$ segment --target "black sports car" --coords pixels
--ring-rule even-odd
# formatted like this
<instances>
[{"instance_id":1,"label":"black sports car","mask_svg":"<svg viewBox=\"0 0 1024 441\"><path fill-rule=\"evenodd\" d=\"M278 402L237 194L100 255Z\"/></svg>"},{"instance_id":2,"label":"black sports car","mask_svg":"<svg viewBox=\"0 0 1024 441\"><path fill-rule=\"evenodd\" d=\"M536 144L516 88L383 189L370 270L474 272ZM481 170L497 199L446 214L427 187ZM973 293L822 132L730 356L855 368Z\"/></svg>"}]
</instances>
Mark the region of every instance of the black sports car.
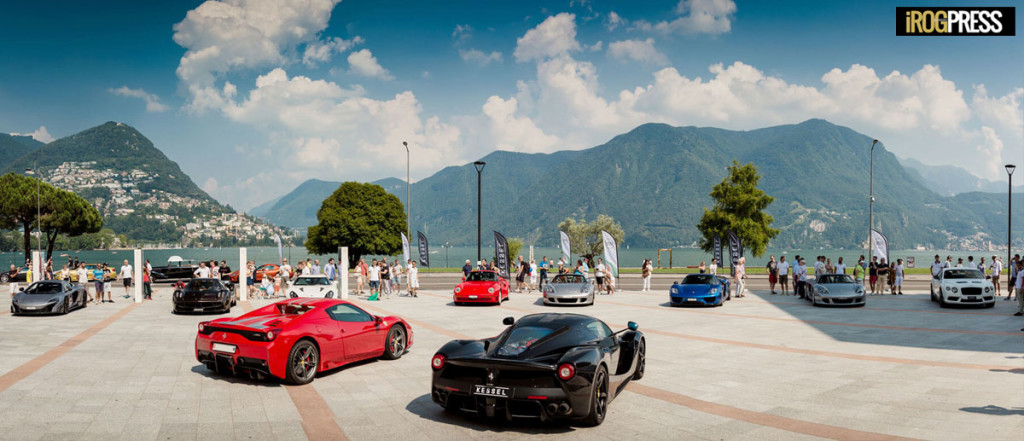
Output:
<instances>
[{"instance_id":1,"label":"black sports car","mask_svg":"<svg viewBox=\"0 0 1024 441\"><path fill-rule=\"evenodd\" d=\"M88 294L84 285L58 280L45 280L33 283L26 288L22 288L14 295L11 305L11 312L16 315L25 314L65 314L74 309L85 308L88 302Z\"/></svg>"},{"instance_id":2,"label":"black sports car","mask_svg":"<svg viewBox=\"0 0 1024 441\"><path fill-rule=\"evenodd\" d=\"M629 381L642 379L645 368L645 340L636 323L629 322L628 329L613 333L603 321L585 315L552 313L528 315L516 321L511 317L504 319L505 331L493 338L477 340L454 340L442 346L432 358L432 400L450 411L462 411L487 417L556 419L573 421L592 426L601 425L607 413L607 406Z\"/></svg>"},{"instance_id":3,"label":"black sports car","mask_svg":"<svg viewBox=\"0 0 1024 441\"><path fill-rule=\"evenodd\" d=\"M169 261L165 266L156 266L152 268L151 276L154 282L171 282L179 280L183 280L192 279L196 270L200 267L199 263L191 260L177 260L175 261Z\"/></svg>"},{"instance_id":4,"label":"black sports car","mask_svg":"<svg viewBox=\"0 0 1024 441\"><path fill-rule=\"evenodd\" d=\"M6 271L0 274L0 283L21 282L25 282L27 279L27 275L29 268L27 265L19 268L13 271Z\"/></svg>"},{"instance_id":5,"label":"black sports car","mask_svg":"<svg viewBox=\"0 0 1024 441\"><path fill-rule=\"evenodd\" d=\"M199 278L190 280L183 290L174 290L173 297L174 313L216 311L223 312L229 312L231 307L237 303L237 294L230 284L214 278Z\"/></svg>"}]
</instances>

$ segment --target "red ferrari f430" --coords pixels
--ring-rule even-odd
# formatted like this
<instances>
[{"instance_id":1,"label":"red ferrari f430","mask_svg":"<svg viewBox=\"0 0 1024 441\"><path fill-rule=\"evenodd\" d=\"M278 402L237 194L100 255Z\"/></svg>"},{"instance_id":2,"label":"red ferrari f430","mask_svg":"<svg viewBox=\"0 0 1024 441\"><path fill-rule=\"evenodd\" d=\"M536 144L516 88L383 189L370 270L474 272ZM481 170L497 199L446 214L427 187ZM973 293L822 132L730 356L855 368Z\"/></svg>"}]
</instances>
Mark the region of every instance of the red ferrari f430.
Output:
<instances>
[{"instance_id":1,"label":"red ferrari f430","mask_svg":"<svg viewBox=\"0 0 1024 441\"><path fill-rule=\"evenodd\" d=\"M271 376L296 384L305 384L313 381L316 374L351 363L372 358L399 359L413 343L413 331L409 324L399 317L382 317L373 315L353 304L342 300L318 298L296 298L275 303L234 318L227 317L199 323L195 345L197 360L213 371L226 374L245 375L258 379Z\"/></svg>"}]
</instances>

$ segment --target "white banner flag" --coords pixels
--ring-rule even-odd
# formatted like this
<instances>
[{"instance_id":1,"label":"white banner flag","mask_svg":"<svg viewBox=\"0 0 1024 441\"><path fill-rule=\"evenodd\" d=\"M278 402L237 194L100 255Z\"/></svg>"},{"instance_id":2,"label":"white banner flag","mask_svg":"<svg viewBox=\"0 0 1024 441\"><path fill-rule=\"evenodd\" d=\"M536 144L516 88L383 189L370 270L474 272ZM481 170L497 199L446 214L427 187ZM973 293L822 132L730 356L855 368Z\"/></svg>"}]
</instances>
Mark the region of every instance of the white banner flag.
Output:
<instances>
[{"instance_id":1,"label":"white banner flag","mask_svg":"<svg viewBox=\"0 0 1024 441\"><path fill-rule=\"evenodd\" d=\"M401 233L402 243L403 259L402 266L404 267L408 265L409 259L409 243L408 239L404 233Z\"/></svg>"},{"instance_id":2,"label":"white banner flag","mask_svg":"<svg viewBox=\"0 0 1024 441\"><path fill-rule=\"evenodd\" d=\"M561 244L562 252L567 263L571 260L571 255L570 250L571 252L569 236L564 231L560 231Z\"/></svg>"},{"instance_id":3,"label":"white banner flag","mask_svg":"<svg viewBox=\"0 0 1024 441\"><path fill-rule=\"evenodd\" d=\"M872 230L872 255L880 260L885 259L886 263L890 263L889 254L889 245L886 237L881 233L876 230Z\"/></svg>"},{"instance_id":4,"label":"white banner flag","mask_svg":"<svg viewBox=\"0 0 1024 441\"><path fill-rule=\"evenodd\" d=\"M618 273L617 250L617 246L613 237L605 231L602 231L604 250L604 259L606 263L610 268L614 277L617 277Z\"/></svg>"}]
</instances>

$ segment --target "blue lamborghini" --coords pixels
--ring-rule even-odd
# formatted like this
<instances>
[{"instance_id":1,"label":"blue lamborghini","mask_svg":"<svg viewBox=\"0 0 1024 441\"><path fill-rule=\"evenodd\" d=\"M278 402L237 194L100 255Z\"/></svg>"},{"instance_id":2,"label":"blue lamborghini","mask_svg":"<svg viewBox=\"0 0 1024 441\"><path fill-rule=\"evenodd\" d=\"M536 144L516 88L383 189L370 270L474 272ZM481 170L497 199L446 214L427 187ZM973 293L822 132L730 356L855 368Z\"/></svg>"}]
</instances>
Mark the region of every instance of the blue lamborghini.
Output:
<instances>
[{"instance_id":1,"label":"blue lamborghini","mask_svg":"<svg viewBox=\"0 0 1024 441\"><path fill-rule=\"evenodd\" d=\"M731 299L729 279L710 274L690 274L685 277L682 282L674 282L670 290L670 301L673 306L691 305L714 306L722 306L725 300Z\"/></svg>"}]
</instances>

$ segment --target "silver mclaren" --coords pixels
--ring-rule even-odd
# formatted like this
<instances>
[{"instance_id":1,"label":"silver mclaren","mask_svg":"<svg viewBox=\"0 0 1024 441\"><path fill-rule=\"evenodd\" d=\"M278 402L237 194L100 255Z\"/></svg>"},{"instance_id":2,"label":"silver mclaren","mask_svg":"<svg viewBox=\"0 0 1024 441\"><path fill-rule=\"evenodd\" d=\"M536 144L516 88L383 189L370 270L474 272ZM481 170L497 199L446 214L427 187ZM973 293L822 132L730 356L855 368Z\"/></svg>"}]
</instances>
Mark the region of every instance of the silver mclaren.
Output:
<instances>
[{"instance_id":1,"label":"silver mclaren","mask_svg":"<svg viewBox=\"0 0 1024 441\"><path fill-rule=\"evenodd\" d=\"M542 292L543 296L543 301L545 305L592 305L594 302L596 291L593 284L584 275L576 274L558 274L549 283L545 285Z\"/></svg>"},{"instance_id":2,"label":"silver mclaren","mask_svg":"<svg viewBox=\"0 0 1024 441\"><path fill-rule=\"evenodd\" d=\"M817 278L810 289L812 293L809 299L814 306L835 305L858 306L864 306L866 303L866 294L863 285L856 282L850 275L840 274L824 274Z\"/></svg>"},{"instance_id":3,"label":"silver mclaren","mask_svg":"<svg viewBox=\"0 0 1024 441\"><path fill-rule=\"evenodd\" d=\"M39 314L66 314L72 310L86 308L88 301L88 294L84 285L72 283L60 280L46 280L33 283L26 288L22 288L14 295L11 305L11 312L16 315Z\"/></svg>"}]
</instances>

